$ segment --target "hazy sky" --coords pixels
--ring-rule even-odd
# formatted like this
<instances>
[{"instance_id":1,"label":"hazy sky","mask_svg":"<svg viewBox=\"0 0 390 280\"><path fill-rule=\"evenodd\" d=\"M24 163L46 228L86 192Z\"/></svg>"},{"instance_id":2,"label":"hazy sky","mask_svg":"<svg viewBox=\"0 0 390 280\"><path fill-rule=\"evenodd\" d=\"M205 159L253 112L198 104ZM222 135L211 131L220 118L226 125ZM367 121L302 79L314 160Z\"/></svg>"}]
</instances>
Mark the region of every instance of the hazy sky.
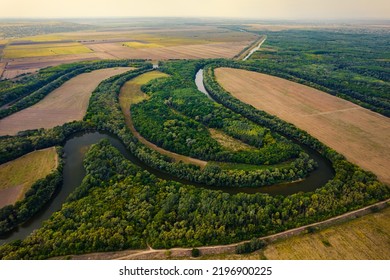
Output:
<instances>
[{"instance_id":1,"label":"hazy sky","mask_svg":"<svg viewBox=\"0 0 390 280\"><path fill-rule=\"evenodd\" d=\"M360 19L371 18L390 19L390 0L0 0L0 18L9 17L90 17L111 17L118 16L122 17L157 16L208 17L223 17L260 18L266 19L275 18L298 19L338 19L342 18L349 19Z\"/></svg>"}]
</instances>

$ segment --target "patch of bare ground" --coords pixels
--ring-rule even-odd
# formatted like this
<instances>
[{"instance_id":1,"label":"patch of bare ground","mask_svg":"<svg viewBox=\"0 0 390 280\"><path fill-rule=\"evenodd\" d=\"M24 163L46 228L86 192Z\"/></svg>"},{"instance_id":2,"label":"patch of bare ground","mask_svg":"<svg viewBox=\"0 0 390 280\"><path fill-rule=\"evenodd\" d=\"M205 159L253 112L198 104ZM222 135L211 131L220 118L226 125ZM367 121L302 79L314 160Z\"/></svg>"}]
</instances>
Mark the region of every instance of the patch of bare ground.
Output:
<instances>
[{"instance_id":1,"label":"patch of bare ground","mask_svg":"<svg viewBox=\"0 0 390 280\"><path fill-rule=\"evenodd\" d=\"M164 77L168 76L167 75L158 71L153 71L141 75L127 82L121 89L119 96L119 101L123 114L124 114L126 123L133 135L142 143L146 146L160 153L168 156L176 161L181 161L188 164L193 164L201 167L202 168L206 166L208 162L175 153L161 148L145 139L135 128L132 121L130 110L131 105L142 101L148 98L146 94L141 91L141 86L146 83L153 79Z\"/></svg>"},{"instance_id":2,"label":"patch of bare ground","mask_svg":"<svg viewBox=\"0 0 390 280\"><path fill-rule=\"evenodd\" d=\"M45 97L43 100L32 106L0 120L0 135L15 135L17 132L31 129L46 128L52 128L59 125L76 120L82 120L86 112L92 92L98 85L102 81L112 76L120 74L133 69L129 67L119 67L115 68L101 69L89 73L85 73L71 79Z\"/></svg>"},{"instance_id":3,"label":"patch of bare ground","mask_svg":"<svg viewBox=\"0 0 390 280\"><path fill-rule=\"evenodd\" d=\"M309 133L322 142L345 156L348 160L377 175L380 180L386 183L390 183L390 175L389 171L390 161L390 119L345 100L338 98L326 93L303 85L260 73L237 69L227 68L219 68L215 70L217 81L235 97L244 102L293 124Z\"/></svg>"}]
</instances>

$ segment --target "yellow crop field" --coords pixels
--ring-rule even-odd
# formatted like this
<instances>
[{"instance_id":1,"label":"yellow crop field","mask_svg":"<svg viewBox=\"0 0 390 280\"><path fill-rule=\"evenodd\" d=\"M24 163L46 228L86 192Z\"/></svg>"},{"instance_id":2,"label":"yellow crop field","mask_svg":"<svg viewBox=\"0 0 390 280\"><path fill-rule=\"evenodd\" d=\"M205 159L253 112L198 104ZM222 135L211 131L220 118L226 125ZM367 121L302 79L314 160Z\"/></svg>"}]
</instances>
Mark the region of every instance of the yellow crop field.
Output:
<instances>
[{"instance_id":1,"label":"yellow crop field","mask_svg":"<svg viewBox=\"0 0 390 280\"><path fill-rule=\"evenodd\" d=\"M4 51L4 58L18 58L35 57L46 56L65 55L74 54L89 53L93 52L92 50L83 45L79 43L61 43L57 44L38 44L16 45L11 45L6 47Z\"/></svg>"},{"instance_id":2,"label":"yellow crop field","mask_svg":"<svg viewBox=\"0 0 390 280\"><path fill-rule=\"evenodd\" d=\"M156 44L152 43L148 43L134 42L126 42L122 44L128 47L136 49L143 48L156 48L163 47L163 45Z\"/></svg>"},{"instance_id":3,"label":"yellow crop field","mask_svg":"<svg viewBox=\"0 0 390 280\"><path fill-rule=\"evenodd\" d=\"M0 165L0 208L6 205L15 203L17 201L23 198L25 194L33 184L37 180L45 177L58 167L58 157L55 147L45 149L36 151L35 151L12 161Z\"/></svg>"}]
</instances>

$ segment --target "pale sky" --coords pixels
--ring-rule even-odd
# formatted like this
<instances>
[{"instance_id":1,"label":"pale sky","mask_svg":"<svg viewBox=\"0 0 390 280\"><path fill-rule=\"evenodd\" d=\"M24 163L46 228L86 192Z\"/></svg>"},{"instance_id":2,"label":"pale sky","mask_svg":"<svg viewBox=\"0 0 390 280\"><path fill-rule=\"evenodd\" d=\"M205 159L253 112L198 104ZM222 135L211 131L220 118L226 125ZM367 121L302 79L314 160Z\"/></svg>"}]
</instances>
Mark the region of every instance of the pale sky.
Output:
<instances>
[{"instance_id":1,"label":"pale sky","mask_svg":"<svg viewBox=\"0 0 390 280\"><path fill-rule=\"evenodd\" d=\"M0 0L0 18L11 18L36 17L40 18L71 17L152 17L156 16L191 17L232 17L266 19L348 19L390 19L390 0Z\"/></svg>"}]
</instances>

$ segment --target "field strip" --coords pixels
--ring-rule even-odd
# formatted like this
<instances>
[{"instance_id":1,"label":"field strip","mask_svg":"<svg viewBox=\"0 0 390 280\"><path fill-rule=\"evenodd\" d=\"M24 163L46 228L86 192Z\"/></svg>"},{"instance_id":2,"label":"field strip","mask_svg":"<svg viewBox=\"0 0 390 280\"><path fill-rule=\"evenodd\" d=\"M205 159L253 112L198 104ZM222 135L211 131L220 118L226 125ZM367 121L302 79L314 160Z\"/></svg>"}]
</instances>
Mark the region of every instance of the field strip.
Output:
<instances>
[{"instance_id":1,"label":"field strip","mask_svg":"<svg viewBox=\"0 0 390 280\"><path fill-rule=\"evenodd\" d=\"M87 73L81 74L76 77L69 80L46 96L43 100L32 106L0 120L0 136L5 135L14 135L21 131L32 129L45 128L52 128L59 125L76 120L82 120L86 112L92 92L99 84L103 80L115 75L134 69L130 67L117 67L97 70Z\"/></svg>"},{"instance_id":2,"label":"field strip","mask_svg":"<svg viewBox=\"0 0 390 280\"><path fill-rule=\"evenodd\" d=\"M373 212L373 209L378 210L384 209L389 206L390 199L379 202L369 206L356 210L319 222L307 225L282 232L259 238L261 240L268 242L274 242L278 240L287 238L301 234L305 232L310 228L323 228L331 226L335 224L364 216ZM153 258L157 259L166 258L166 252L171 251L171 257L191 257L191 248L152 249L149 245L147 250L127 250L115 252L98 253L94 253L79 255L72 255L72 259L115 259L119 260L138 259L149 259ZM217 254L235 253L235 248L239 245L249 241L249 240L232 244L197 247L202 255Z\"/></svg>"},{"instance_id":3,"label":"field strip","mask_svg":"<svg viewBox=\"0 0 390 280\"><path fill-rule=\"evenodd\" d=\"M160 153L168 156L172 158L176 161L181 161L188 164L193 164L199 166L203 169L208 163L205 161L193 158L182 155L163 149L145 139L134 127L130 112L130 108L132 104L135 104L147 98L147 95L142 92L140 88L142 85L153 79L160 77L166 77L167 75L157 71L153 71L141 75L127 82L122 88L119 96L119 100L122 111L125 117L126 124L135 137L142 143L146 146Z\"/></svg>"},{"instance_id":4,"label":"field strip","mask_svg":"<svg viewBox=\"0 0 390 280\"><path fill-rule=\"evenodd\" d=\"M306 86L273 76L239 69L225 68L216 68L215 73L217 80L224 89L243 102L293 124L299 128L306 131L331 148L344 155L348 160L377 175L379 179L385 183L390 183L390 173L388 172L390 164L390 119L345 100Z\"/></svg>"}]
</instances>

